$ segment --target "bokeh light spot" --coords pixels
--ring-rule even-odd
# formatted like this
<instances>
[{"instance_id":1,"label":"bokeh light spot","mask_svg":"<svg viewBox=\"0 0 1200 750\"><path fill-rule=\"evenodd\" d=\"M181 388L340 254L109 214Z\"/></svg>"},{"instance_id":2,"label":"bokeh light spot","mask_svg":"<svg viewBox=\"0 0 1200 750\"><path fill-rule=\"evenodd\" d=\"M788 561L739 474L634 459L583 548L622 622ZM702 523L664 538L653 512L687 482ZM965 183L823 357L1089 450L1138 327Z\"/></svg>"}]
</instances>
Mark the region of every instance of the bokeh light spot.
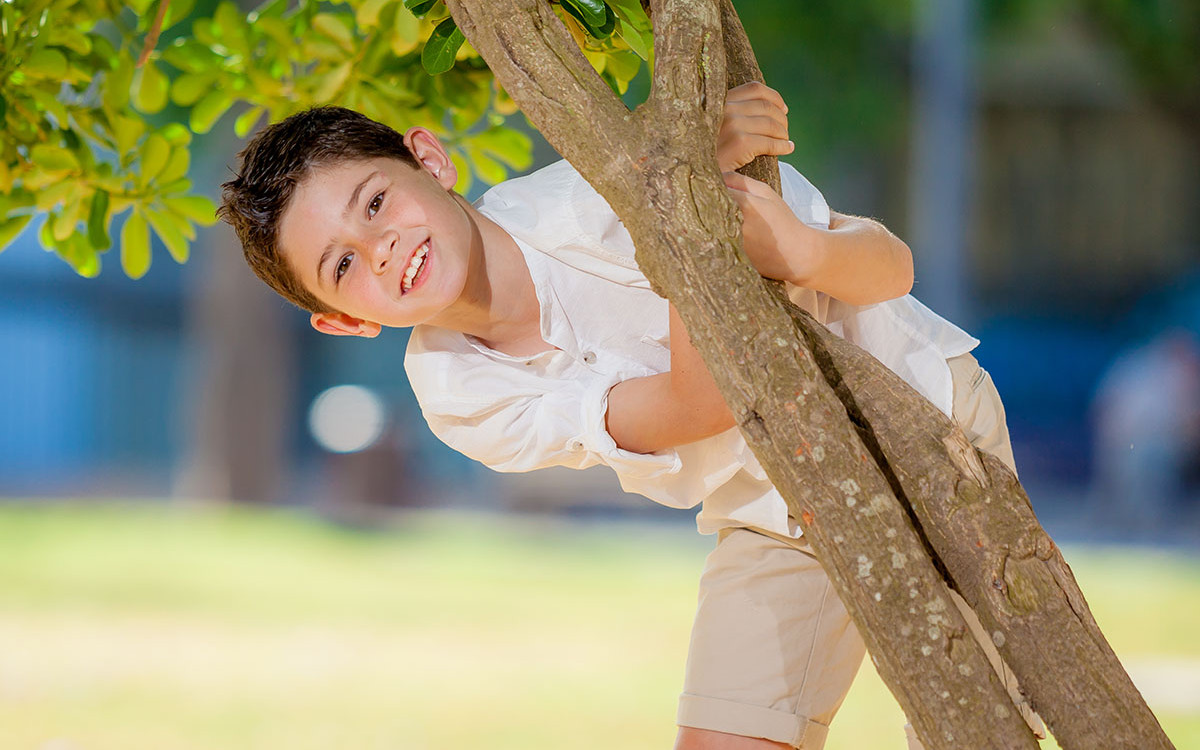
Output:
<instances>
[{"instance_id":1,"label":"bokeh light spot","mask_svg":"<svg viewBox=\"0 0 1200 750\"><path fill-rule=\"evenodd\" d=\"M338 453L349 453L363 450L374 444L380 437L386 424L386 411L382 399L371 391L361 386L349 385L339 385L325 390L314 399L309 411L309 428L316 442L327 451Z\"/></svg>"}]
</instances>

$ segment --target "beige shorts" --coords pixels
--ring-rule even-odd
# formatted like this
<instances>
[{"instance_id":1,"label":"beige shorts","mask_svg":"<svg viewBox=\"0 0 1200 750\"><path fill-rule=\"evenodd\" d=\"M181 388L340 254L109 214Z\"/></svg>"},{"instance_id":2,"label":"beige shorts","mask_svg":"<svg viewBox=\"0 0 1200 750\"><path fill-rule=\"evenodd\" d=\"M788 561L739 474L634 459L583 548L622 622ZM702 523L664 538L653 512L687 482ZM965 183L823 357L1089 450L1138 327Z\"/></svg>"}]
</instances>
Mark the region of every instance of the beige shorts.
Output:
<instances>
[{"instance_id":1,"label":"beige shorts","mask_svg":"<svg viewBox=\"0 0 1200 750\"><path fill-rule=\"evenodd\" d=\"M720 531L716 549L708 556L700 583L699 599L677 719L679 725L771 740L809 750L824 746L829 724L848 691L865 654L864 644L824 571L804 540L795 540L743 527ZM954 383L954 415L974 445L996 455L1012 468L1013 460L1002 404L989 376L969 354L949 360ZM980 639L1013 694L1018 695L1010 672L1003 668L989 637ZM977 632L983 632L972 614L966 619Z\"/></svg>"}]
</instances>

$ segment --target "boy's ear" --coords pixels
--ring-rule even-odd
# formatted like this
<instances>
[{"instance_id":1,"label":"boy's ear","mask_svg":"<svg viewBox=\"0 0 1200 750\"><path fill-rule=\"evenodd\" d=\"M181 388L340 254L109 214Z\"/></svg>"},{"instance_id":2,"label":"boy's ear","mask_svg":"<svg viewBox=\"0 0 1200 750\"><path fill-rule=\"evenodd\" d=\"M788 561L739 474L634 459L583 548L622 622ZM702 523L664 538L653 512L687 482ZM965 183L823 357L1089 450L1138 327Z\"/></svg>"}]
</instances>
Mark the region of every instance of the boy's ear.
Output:
<instances>
[{"instance_id":1,"label":"boy's ear","mask_svg":"<svg viewBox=\"0 0 1200 750\"><path fill-rule=\"evenodd\" d=\"M452 190L457 181L457 170L436 135L424 127L412 127L404 134L404 142L418 162L447 190Z\"/></svg>"},{"instance_id":2,"label":"boy's ear","mask_svg":"<svg viewBox=\"0 0 1200 750\"><path fill-rule=\"evenodd\" d=\"M341 313L313 313L310 318L310 323L314 329L325 334L343 336L357 336L371 338L378 336L381 331L381 325L377 323L360 319Z\"/></svg>"}]
</instances>

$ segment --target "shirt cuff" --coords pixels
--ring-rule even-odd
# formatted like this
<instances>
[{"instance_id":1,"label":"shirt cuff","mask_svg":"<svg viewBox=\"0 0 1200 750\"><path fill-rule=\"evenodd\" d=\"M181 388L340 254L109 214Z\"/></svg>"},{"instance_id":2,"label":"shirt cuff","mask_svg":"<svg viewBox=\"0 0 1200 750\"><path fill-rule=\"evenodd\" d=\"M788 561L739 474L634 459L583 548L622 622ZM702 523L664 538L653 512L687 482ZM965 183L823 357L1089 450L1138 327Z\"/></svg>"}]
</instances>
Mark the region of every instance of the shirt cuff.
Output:
<instances>
[{"instance_id":1,"label":"shirt cuff","mask_svg":"<svg viewBox=\"0 0 1200 750\"><path fill-rule=\"evenodd\" d=\"M645 479L677 473L681 470L682 462L676 450L670 449L650 454L636 453L619 448L607 430L606 419L609 393L620 379L610 381L603 381L588 389L581 400L581 423L583 427L583 434L568 442L568 451L587 451L592 453L622 477Z\"/></svg>"}]
</instances>

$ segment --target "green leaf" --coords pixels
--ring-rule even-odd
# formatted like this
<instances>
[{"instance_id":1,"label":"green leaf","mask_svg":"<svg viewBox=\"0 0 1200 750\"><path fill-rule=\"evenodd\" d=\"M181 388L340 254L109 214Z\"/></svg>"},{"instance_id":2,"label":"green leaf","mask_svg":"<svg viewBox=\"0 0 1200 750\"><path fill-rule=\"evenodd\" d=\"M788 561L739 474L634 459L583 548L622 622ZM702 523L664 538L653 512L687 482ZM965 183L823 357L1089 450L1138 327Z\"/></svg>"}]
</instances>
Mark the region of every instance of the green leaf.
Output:
<instances>
[{"instance_id":1,"label":"green leaf","mask_svg":"<svg viewBox=\"0 0 1200 750\"><path fill-rule=\"evenodd\" d=\"M215 214L216 206L210 199L204 196L183 196L166 198L164 202L168 209L202 226L211 226L217 222Z\"/></svg>"},{"instance_id":2,"label":"green leaf","mask_svg":"<svg viewBox=\"0 0 1200 750\"><path fill-rule=\"evenodd\" d=\"M134 70L132 60L126 55L122 54L115 68L110 71L103 82L102 102L113 113L122 111L128 103Z\"/></svg>"},{"instance_id":3,"label":"green leaf","mask_svg":"<svg viewBox=\"0 0 1200 750\"><path fill-rule=\"evenodd\" d=\"M346 54L338 45L322 38L304 37L301 47L301 51L303 56L329 62L339 62L345 60Z\"/></svg>"},{"instance_id":4,"label":"green leaf","mask_svg":"<svg viewBox=\"0 0 1200 750\"><path fill-rule=\"evenodd\" d=\"M164 18L163 29L167 29L185 19L191 14L195 4L194 0L169 0L168 8Z\"/></svg>"},{"instance_id":5,"label":"green leaf","mask_svg":"<svg viewBox=\"0 0 1200 750\"><path fill-rule=\"evenodd\" d=\"M190 165L190 151L186 148L177 146L171 150L170 156L166 165L158 176L158 182L160 186L168 186L186 176Z\"/></svg>"},{"instance_id":6,"label":"green leaf","mask_svg":"<svg viewBox=\"0 0 1200 750\"><path fill-rule=\"evenodd\" d=\"M484 153L481 149L468 145L466 149L476 172L483 181L493 185L503 182L507 177L507 171L504 166Z\"/></svg>"},{"instance_id":7,"label":"green leaf","mask_svg":"<svg viewBox=\"0 0 1200 750\"><path fill-rule=\"evenodd\" d=\"M354 61L348 60L322 76L317 78L318 85L313 94L313 102L320 104L330 102L342 89L350 75Z\"/></svg>"},{"instance_id":8,"label":"green leaf","mask_svg":"<svg viewBox=\"0 0 1200 750\"><path fill-rule=\"evenodd\" d=\"M60 180L35 191L35 206L39 211L48 212L68 197L77 187L75 182L71 180Z\"/></svg>"},{"instance_id":9,"label":"green leaf","mask_svg":"<svg viewBox=\"0 0 1200 750\"><path fill-rule=\"evenodd\" d=\"M105 250L110 247L111 241L108 230L108 222L109 192L102 190L97 190L93 198L88 218L88 236L91 243L97 250Z\"/></svg>"},{"instance_id":10,"label":"green leaf","mask_svg":"<svg viewBox=\"0 0 1200 750\"><path fill-rule=\"evenodd\" d=\"M245 22L239 9L234 3L227 0L223 0L218 6L212 17L215 31L223 40L230 41L236 39Z\"/></svg>"},{"instance_id":11,"label":"green leaf","mask_svg":"<svg viewBox=\"0 0 1200 750\"><path fill-rule=\"evenodd\" d=\"M352 31L343 20L342 16L325 13L320 13L315 16L312 22L313 28L335 42L346 52L353 52L355 44Z\"/></svg>"},{"instance_id":12,"label":"green leaf","mask_svg":"<svg viewBox=\"0 0 1200 750\"><path fill-rule=\"evenodd\" d=\"M191 143L192 137L191 133L186 127L179 123L175 122L166 125L159 131L163 136L172 146L187 146Z\"/></svg>"},{"instance_id":13,"label":"green leaf","mask_svg":"<svg viewBox=\"0 0 1200 750\"><path fill-rule=\"evenodd\" d=\"M575 18L597 39L604 39L611 35L615 27L616 18L612 11L603 0L561 0L562 7Z\"/></svg>"},{"instance_id":14,"label":"green leaf","mask_svg":"<svg viewBox=\"0 0 1200 750\"><path fill-rule=\"evenodd\" d=\"M440 0L404 0L404 6L415 16L419 18L424 17L433 7L437 5Z\"/></svg>"},{"instance_id":15,"label":"green leaf","mask_svg":"<svg viewBox=\"0 0 1200 750\"><path fill-rule=\"evenodd\" d=\"M619 37L643 60L649 60L652 49L652 36L639 30L623 19L617 31Z\"/></svg>"},{"instance_id":16,"label":"green leaf","mask_svg":"<svg viewBox=\"0 0 1200 750\"><path fill-rule=\"evenodd\" d=\"M438 75L451 69L454 65L456 54L466 39L452 17L448 17L436 26L422 51L422 65L430 75Z\"/></svg>"},{"instance_id":17,"label":"green leaf","mask_svg":"<svg viewBox=\"0 0 1200 750\"><path fill-rule=\"evenodd\" d=\"M390 45L393 52L397 57L407 54L416 48L420 40L420 23L415 15L398 8L395 12L390 40Z\"/></svg>"},{"instance_id":18,"label":"green leaf","mask_svg":"<svg viewBox=\"0 0 1200 750\"><path fill-rule=\"evenodd\" d=\"M69 118L69 114L65 105L57 99L55 95L40 88L27 87L25 92L38 106L40 110L53 116L60 127L67 125Z\"/></svg>"},{"instance_id":19,"label":"green leaf","mask_svg":"<svg viewBox=\"0 0 1200 750\"><path fill-rule=\"evenodd\" d=\"M161 240L171 256L179 263L185 263L189 256L189 244L174 216L161 212L148 206L144 211L150 225Z\"/></svg>"},{"instance_id":20,"label":"green leaf","mask_svg":"<svg viewBox=\"0 0 1200 750\"><path fill-rule=\"evenodd\" d=\"M93 64L98 68L104 70L111 69L116 63L117 53L116 49L110 41L104 37L98 35L91 37L92 50L89 56L89 62Z\"/></svg>"},{"instance_id":21,"label":"green leaf","mask_svg":"<svg viewBox=\"0 0 1200 750\"><path fill-rule=\"evenodd\" d=\"M123 225L121 233L121 239L120 258L122 267L126 275L133 279L141 278L149 269L151 257L150 252L149 234L146 220L140 212L135 208Z\"/></svg>"},{"instance_id":22,"label":"green leaf","mask_svg":"<svg viewBox=\"0 0 1200 750\"><path fill-rule=\"evenodd\" d=\"M68 68L66 57L58 50L51 48L43 48L33 52L20 68L29 77L52 79L61 79L66 76Z\"/></svg>"},{"instance_id":23,"label":"green leaf","mask_svg":"<svg viewBox=\"0 0 1200 750\"><path fill-rule=\"evenodd\" d=\"M206 133L210 131L217 121L232 105L233 101L227 92L220 90L213 90L200 99L192 109L190 114L189 123L192 130L197 133Z\"/></svg>"},{"instance_id":24,"label":"green leaf","mask_svg":"<svg viewBox=\"0 0 1200 750\"><path fill-rule=\"evenodd\" d=\"M126 117L118 115L114 116L110 115L109 120L110 127L115 139L119 157L132 155L138 141L145 131L145 122L142 118Z\"/></svg>"},{"instance_id":25,"label":"green leaf","mask_svg":"<svg viewBox=\"0 0 1200 750\"><path fill-rule=\"evenodd\" d=\"M60 212L52 217L52 235L56 241L61 242L66 240L76 232L82 210L82 201L78 199L66 201Z\"/></svg>"},{"instance_id":26,"label":"green leaf","mask_svg":"<svg viewBox=\"0 0 1200 750\"><path fill-rule=\"evenodd\" d=\"M135 92L134 103L138 110L146 114L153 114L159 112L166 106L169 82L168 78L159 70L153 61L148 61L134 76L133 84Z\"/></svg>"},{"instance_id":27,"label":"green leaf","mask_svg":"<svg viewBox=\"0 0 1200 750\"><path fill-rule=\"evenodd\" d=\"M360 30L367 30L375 28L379 23L380 13L384 6L388 4L392 0L365 0L356 12L355 19Z\"/></svg>"},{"instance_id":28,"label":"green leaf","mask_svg":"<svg viewBox=\"0 0 1200 750\"><path fill-rule=\"evenodd\" d=\"M100 268L100 261L96 250L91 247L86 236L82 234L74 234L66 241L58 245L55 249L59 256L70 265L77 274L86 278L93 278L99 274Z\"/></svg>"},{"instance_id":29,"label":"green leaf","mask_svg":"<svg viewBox=\"0 0 1200 750\"><path fill-rule=\"evenodd\" d=\"M635 52L620 51L609 53L606 69L621 85L622 93L627 88L628 84L637 74L641 68L642 60Z\"/></svg>"},{"instance_id":30,"label":"green leaf","mask_svg":"<svg viewBox=\"0 0 1200 750\"><path fill-rule=\"evenodd\" d=\"M58 46L67 48L79 55L84 56L88 55L92 49L92 43L89 37L77 29L67 26L54 26L48 34L48 45L53 46Z\"/></svg>"},{"instance_id":31,"label":"green leaf","mask_svg":"<svg viewBox=\"0 0 1200 750\"><path fill-rule=\"evenodd\" d=\"M640 0L606 0L606 2L623 24L636 30L649 33L652 29L652 25Z\"/></svg>"},{"instance_id":32,"label":"green leaf","mask_svg":"<svg viewBox=\"0 0 1200 750\"><path fill-rule=\"evenodd\" d=\"M32 163L42 170L51 172L70 171L79 169L80 165L76 155L69 150L61 147L45 144L37 144L31 149L30 156Z\"/></svg>"},{"instance_id":33,"label":"green leaf","mask_svg":"<svg viewBox=\"0 0 1200 750\"><path fill-rule=\"evenodd\" d=\"M51 231L51 221L44 221L41 226L38 232L38 240L43 249L47 251L55 251L58 245L53 238Z\"/></svg>"},{"instance_id":34,"label":"green leaf","mask_svg":"<svg viewBox=\"0 0 1200 750\"><path fill-rule=\"evenodd\" d=\"M207 93L212 90L216 75L212 70L198 73L186 73L178 77L170 87L172 101L181 106L192 106Z\"/></svg>"},{"instance_id":35,"label":"green leaf","mask_svg":"<svg viewBox=\"0 0 1200 750\"><path fill-rule=\"evenodd\" d=\"M273 17L258 18L255 27L256 32L262 36L275 42L283 49L289 49L294 45L296 40L290 26L284 19Z\"/></svg>"},{"instance_id":36,"label":"green leaf","mask_svg":"<svg viewBox=\"0 0 1200 750\"><path fill-rule=\"evenodd\" d=\"M212 49L195 41L180 39L163 50L162 59L171 65L187 73L197 73L209 71L216 61L216 56Z\"/></svg>"},{"instance_id":37,"label":"green leaf","mask_svg":"<svg viewBox=\"0 0 1200 750\"><path fill-rule=\"evenodd\" d=\"M465 194L470 190L473 180L469 163L457 149L450 152L450 158L456 169L457 175L457 183L454 189L461 194Z\"/></svg>"},{"instance_id":38,"label":"green leaf","mask_svg":"<svg viewBox=\"0 0 1200 750\"><path fill-rule=\"evenodd\" d=\"M263 106L255 106L240 114L235 121L234 128L235 134L240 138L245 138L252 130L254 126L260 119L265 110Z\"/></svg>"},{"instance_id":39,"label":"green leaf","mask_svg":"<svg viewBox=\"0 0 1200 750\"><path fill-rule=\"evenodd\" d=\"M265 18L279 18L287 11L288 0L266 0L248 15L248 20L255 22Z\"/></svg>"},{"instance_id":40,"label":"green leaf","mask_svg":"<svg viewBox=\"0 0 1200 750\"><path fill-rule=\"evenodd\" d=\"M20 216L10 217L0 223L0 251L10 246L26 227L33 217L30 215L18 215Z\"/></svg>"},{"instance_id":41,"label":"green leaf","mask_svg":"<svg viewBox=\"0 0 1200 750\"><path fill-rule=\"evenodd\" d=\"M143 186L148 184L163 171L168 162L172 150L170 145L164 137L157 133L152 133L147 138L140 149L140 165L141 169L139 182Z\"/></svg>"},{"instance_id":42,"label":"green leaf","mask_svg":"<svg viewBox=\"0 0 1200 750\"><path fill-rule=\"evenodd\" d=\"M532 164L532 143L527 135L517 130L506 127L493 127L472 137L474 145L516 170L525 170Z\"/></svg>"},{"instance_id":43,"label":"green leaf","mask_svg":"<svg viewBox=\"0 0 1200 750\"><path fill-rule=\"evenodd\" d=\"M601 0L562 0L562 6L575 10L572 14L583 24L587 27L597 27L602 26L606 19L607 5Z\"/></svg>"},{"instance_id":44,"label":"green leaf","mask_svg":"<svg viewBox=\"0 0 1200 750\"><path fill-rule=\"evenodd\" d=\"M160 194L165 195L170 195L182 193L186 193L191 190L192 184L190 180L186 179L182 179L172 182L168 182L164 179L160 179Z\"/></svg>"},{"instance_id":45,"label":"green leaf","mask_svg":"<svg viewBox=\"0 0 1200 750\"><path fill-rule=\"evenodd\" d=\"M15 188L8 195L4 196L4 204L9 212L12 212L28 208L32 208L35 204L36 197L32 191L25 190L21 188Z\"/></svg>"}]
</instances>

